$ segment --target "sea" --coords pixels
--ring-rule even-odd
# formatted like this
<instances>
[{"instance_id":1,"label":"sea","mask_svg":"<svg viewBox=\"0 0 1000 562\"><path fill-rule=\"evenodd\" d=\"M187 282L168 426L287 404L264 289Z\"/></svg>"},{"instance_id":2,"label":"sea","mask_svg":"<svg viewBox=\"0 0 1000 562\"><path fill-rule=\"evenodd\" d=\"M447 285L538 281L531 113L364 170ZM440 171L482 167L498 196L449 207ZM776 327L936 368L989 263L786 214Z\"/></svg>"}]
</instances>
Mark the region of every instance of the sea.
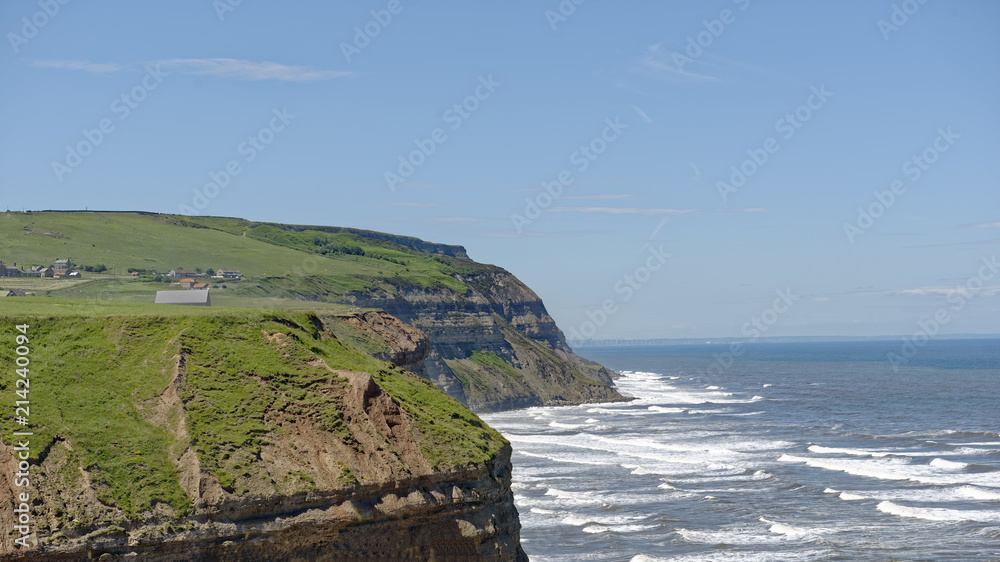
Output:
<instances>
[{"instance_id":1,"label":"sea","mask_svg":"<svg viewBox=\"0 0 1000 562\"><path fill-rule=\"evenodd\" d=\"M532 408L482 416L513 444L513 496L520 515L522 546L532 561L607 560L637 562L680 561L895 560L1000 560L1000 339L940 340L910 350L904 364L891 365L889 353L901 355L901 341L750 343L735 357L727 344L670 345L642 347L583 347L577 352L621 373L615 384L630 402Z\"/></svg>"}]
</instances>

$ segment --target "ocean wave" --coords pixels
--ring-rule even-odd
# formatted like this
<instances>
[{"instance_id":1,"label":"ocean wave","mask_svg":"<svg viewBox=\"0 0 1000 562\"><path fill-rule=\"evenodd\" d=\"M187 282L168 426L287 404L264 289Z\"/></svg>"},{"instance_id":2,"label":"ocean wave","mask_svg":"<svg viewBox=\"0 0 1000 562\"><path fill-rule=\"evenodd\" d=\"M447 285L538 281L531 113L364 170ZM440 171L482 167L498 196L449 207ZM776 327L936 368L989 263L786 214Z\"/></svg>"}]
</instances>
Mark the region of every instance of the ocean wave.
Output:
<instances>
[{"instance_id":1,"label":"ocean wave","mask_svg":"<svg viewBox=\"0 0 1000 562\"><path fill-rule=\"evenodd\" d=\"M991 523L1000 521L1000 512L996 511L976 510L958 510L942 508L914 507L904 506L888 501L883 501L876 506L879 511L902 517L915 518L932 521L966 521Z\"/></svg>"},{"instance_id":2,"label":"ocean wave","mask_svg":"<svg viewBox=\"0 0 1000 562\"><path fill-rule=\"evenodd\" d=\"M939 458L935 458L930 461L929 465L934 467L952 471L959 471L964 470L969 467L969 463L950 461Z\"/></svg>"},{"instance_id":3,"label":"ocean wave","mask_svg":"<svg viewBox=\"0 0 1000 562\"><path fill-rule=\"evenodd\" d=\"M986 490L973 486L963 486L957 489L958 494L972 499L988 501L1000 501L1000 492Z\"/></svg>"},{"instance_id":4,"label":"ocean wave","mask_svg":"<svg viewBox=\"0 0 1000 562\"><path fill-rule=\"evenodd\" d=\"M673 407L666 407L655 405L648 406L648 410L660 413L683 413L687 411L687 410L683 408Z\"/></svg>"},{"instance_id":5,"label":"ocean wave","mask_svg":"<svg viewBox=\"0 0 1000 562\"><path fill-rule=\"evenodd\" d=\"M600 498L588 493L568 491L555 488L548 488L544 495L553 497L567 503L579 505L603 505L604 501Z\"/></svg>"},{"instance_id":6,"label":"ocean wave","mask_svg":"<svg viewBox=\"0 0 1000 562\"><path fill-rule=\"evenodd\" d=\"M681 528L676 529L677 533L686 541L691 543L711 545L723 544L734 545L748 545L779 544L786 543L791 540L802 539L806 535L796 536L771 531L769 526L762 525L750 527L731 527L714 530L696 530Z\"/></svg>"},{"instance_id":7,"label":"ocean wave","mask_svg":"<svg viewBox=\"0 0 1000 562\"><path fill-rule=\"evenodd\" d=\"M792 538L802 538L826 534L832 531L831 529L808 529L797 527L783 523L771 521L762 517L758 520L770 526L768 530L772 533L786 536Z\"/></svg>"},{"instance_id":8,"label":"ocean wave","mask_svg":"<svg viewBox=\"0 0 1000 562\"><path fill-rule=\"evenodd\" d=\"M656 558L646 555L639 555L632 558L630 562L782 562L805 561L813 562L817 560L821 560L836 555L832 550L815 550L807 551L797 550L793 552L757 551L734 551L729 548L715 552L694 553L668 558Z\"/></svg>"},{"instance_id":9,"label":"ocean wave","mask_svg":"<svg viewBox=\"0 0 1000 562\"><path fill-rule=\"evenodd\" d=\"M564 429L579 429L585 426L582 424L571 424L553 421L548 424L551 428L552 427Z\"/></svg>"},{"instance_id":10,"label":"ocean wave","mask_svg":"<svg viewBox=\"0 0 1000 562\"><path fill-rule=\"evenodd\" d=\"M534 453L522 450L517 453L519 454L531 457L542 458L557 462L573 464L578 464L600 466L613 466L617 463L595 461L582 458L573 458L562 456L558 456L547 454Z\"/></svg>"},{"instance_id":11,"label":"ocean wave","mask_svg":"<svg viewBox=\"0 0 1000 562\"><path fill-rule=\"evenodd\" d=\"M885 457L894 453L887 451L879 451L866 449L848 448L840 448L828 447L812 444L807 449L811 452L819 454L840 454L856 456L870 456L876 458Z\"/></svg>"},{"instance_id":12,"label":"ocean wave","mask_svg":"<svg viewBox=\"0 0 1000 562\"><path fill-rule=\"evenodd\" d=\"M893 489L859 490L844 491L828 488L824 492L836 495L839 494L840 499L848 501L871 500L875 501L936 503L949 502L965 502L969 500L986 501L995 501L1000 500L1000 493L973 486L958 486L960 487L937 488L910 488L906 487Z\"/></svg>"},{"instance_id":13,"label":"ocean wave","mask_svg":"<svg viewBox=\"0 0 1000 562\"><path fill-rule=\"evenodd\" d=\"M620 525L616 526L596 525L591 525L582 529L583 532L588 533L602 533L606 532L631 533L650 530L659 526L657 525Z\"/></svg>"},{"instance_id":14,"label":"ocean wave","mask_svg":"<svg viewBox=\"0 0 1000 562\"><path fill-rule=\"evenodd\" d=\"M978 473L947 471L929 465L913 464L906 458L888 458L872 460L801 457L794 455L784 454L778 458L778 462L789 462L802 463L815 468L844 472L852 475L886 480L911 481L924 484L943 485L973 485L992 488L1000 487L1000 471Z\"/></svg>"}]
</instances>

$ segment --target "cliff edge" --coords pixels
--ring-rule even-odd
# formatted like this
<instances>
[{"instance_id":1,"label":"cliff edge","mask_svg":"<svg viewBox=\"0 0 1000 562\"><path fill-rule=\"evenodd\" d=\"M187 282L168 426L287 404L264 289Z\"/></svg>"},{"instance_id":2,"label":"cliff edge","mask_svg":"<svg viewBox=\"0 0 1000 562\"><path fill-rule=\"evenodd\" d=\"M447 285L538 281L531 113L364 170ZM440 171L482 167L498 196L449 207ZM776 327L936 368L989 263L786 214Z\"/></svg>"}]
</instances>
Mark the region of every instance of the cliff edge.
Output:
<instances>
[{"instance_id":1,"label":"cliff edge","mask_svg":"<svg viewBox=\"0 0 1000 562\"><path fill-rule=\"evenodd\" d=\"M13 318L0 316L3 326L26 325L31 348L31 435L24 443L12 434L23 429L4 419L0 456L0 496L15 498L28 493L30 534L23 536L12 527L20 505L11 501L0 502L0 558L18 560L140 559L145 560L527 560L519 545L519 523L510 487L510 445L469 410L425 381L384 360L416 365L428 354L427 338L411 327L380 319L408 335L391 341L413 343L394 346L370 335L376 318L320 318L312 314L268 312L164 312L139 306L131 314L76 315L72 307L50 315ZM26 448L30 464L27 487L14 476ZM13 364L16 356L11 348L0 349L0 364ZM14 379L0 380L0 393L13 394Z\"/></svg>"}]
</instances>

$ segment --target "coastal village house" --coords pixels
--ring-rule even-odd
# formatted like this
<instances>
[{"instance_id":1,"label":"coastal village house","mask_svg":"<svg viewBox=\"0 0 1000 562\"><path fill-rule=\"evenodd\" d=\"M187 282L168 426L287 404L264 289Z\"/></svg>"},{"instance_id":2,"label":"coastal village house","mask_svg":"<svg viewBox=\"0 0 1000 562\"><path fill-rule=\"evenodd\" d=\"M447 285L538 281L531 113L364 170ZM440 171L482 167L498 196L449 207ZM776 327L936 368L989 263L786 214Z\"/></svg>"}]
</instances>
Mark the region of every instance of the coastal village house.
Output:
<instances>
[{"instance_id":1,"label":"coastal village house","mask_svg":"<svg viewBox=\"0 0 1000 562\"><path fill-rule=\"evenodd\" d=\"M173 269L167 273L167 277L178 278L191 278L201 275L194 271L177 269Z\"/></svg>"},{"instance_id":2,"label":"coastal village house","mask_svg":"<svg viewBox=\"0 0 1000 562\"><path fill-rule=\"evenodd\" d=\"M51 266L34 265L27 268L24 267L18 268L16 262L12 265L7 265L0 261L0 277L22 277L35 278L78 277L80 273L72 271L73 263L68 259L59 259Z\"/></svg>"},{"instance_id":3,"label":"coastal village house","mask_svg":"<svg viewBox=\"0 0 1000 562\"><path fill-rule=\"evenodd\" d=\"M26 295L24 291L23 290L15 289L10 289L5 295L5 296L10 297L25 297Z\"/></svg>"},{"instance_id":4,"label":"coastal village house","mask_svg":"<svg viewBox=\"0 0 1000 562\"><path fill-rule=\"evenodd\" d=\"M245 276L238 270L218 269L215 276L216 278L231 279L241 279Z\"/></svg>"},{"instance_id":5,"label":"coastal village house","mask_svg":"<svg viewBox=\"0 0 1000 562\"><path fill-rule=\"evenodd\" d=\"M165 291L157 291L155 299L155 304L169 304L195 306L211 306L210 297L210 291L206 290L169 290Z\"/></svg>"}]
</instances>

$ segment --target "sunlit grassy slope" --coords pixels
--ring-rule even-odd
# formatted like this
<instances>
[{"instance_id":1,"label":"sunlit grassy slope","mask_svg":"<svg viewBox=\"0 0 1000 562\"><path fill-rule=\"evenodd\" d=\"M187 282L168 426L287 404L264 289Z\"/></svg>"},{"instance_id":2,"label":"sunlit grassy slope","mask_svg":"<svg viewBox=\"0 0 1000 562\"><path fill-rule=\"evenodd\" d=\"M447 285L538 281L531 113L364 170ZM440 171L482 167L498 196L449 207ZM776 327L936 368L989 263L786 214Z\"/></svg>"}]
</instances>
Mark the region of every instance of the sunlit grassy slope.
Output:
<instances>
[{"instance_id":1,"label":"sunlit grassy slope","mask_svg":"<svg viewBox=\"0 0 1000 562\"><path fill-rule=\"evenodd\" d=\"M284 225L218 217L187 217L146 213L48 211L0 214L0 262L22 265L51 265L56 259L69 258L78 266L107 266L107 275L83 274L90 282L69 287L45 280L35 281L24 287L25 280L0 281L0 288L24 288L38 295L78 298L96 297L145 303L147 297L143 294L163 287L155 284L131 286L121 278L131 269L162 273L174 269L239 269L249 280L233 284L233 294L246 297L309 298L335 300L349 293L382 289L392 292L404 287L447 288L463 292L466 286L453 276L489 267L468 260L462 247L426 243L417 239L367 231L331 227Z\"/></svg>"}]
</instances>

